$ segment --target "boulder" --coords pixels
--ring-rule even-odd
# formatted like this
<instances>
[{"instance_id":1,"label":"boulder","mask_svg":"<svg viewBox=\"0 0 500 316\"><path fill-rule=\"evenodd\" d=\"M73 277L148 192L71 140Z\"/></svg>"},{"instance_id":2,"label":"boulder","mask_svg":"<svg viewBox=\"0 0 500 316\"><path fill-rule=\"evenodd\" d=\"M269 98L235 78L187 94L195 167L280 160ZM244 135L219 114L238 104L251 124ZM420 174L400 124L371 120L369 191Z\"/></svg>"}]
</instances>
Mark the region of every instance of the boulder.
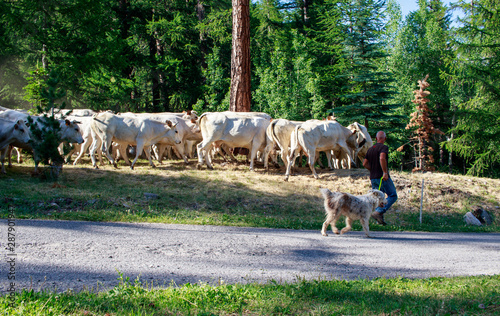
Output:
<instances>
[{"instance_id":1,"label":"boulder","mask_svg":"<svg viewBox=\"0 0 500 316\"><path fill-rule=\"evenodd\" d=\"M467 212L464 216L464 221L465 219L466 224L471 225L478 226L482 226L482 224L471 212Z\"/></svg>"}]
</instances>

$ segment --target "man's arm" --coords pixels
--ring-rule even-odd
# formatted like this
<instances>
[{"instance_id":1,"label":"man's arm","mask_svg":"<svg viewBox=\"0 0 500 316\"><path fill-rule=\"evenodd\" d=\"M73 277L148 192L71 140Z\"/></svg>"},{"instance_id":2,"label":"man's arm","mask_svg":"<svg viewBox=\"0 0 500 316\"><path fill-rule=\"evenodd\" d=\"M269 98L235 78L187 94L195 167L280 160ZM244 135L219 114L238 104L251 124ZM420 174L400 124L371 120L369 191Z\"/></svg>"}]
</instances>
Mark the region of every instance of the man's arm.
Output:
<instances>
[{"instance_id":1,"label":"man's arm","mask_svg":"<svg viewBox=\"0 0 500 316\"><path fill-rule=\"evenodd\" d=\"M368 170L370 170L370 166L369 161L365 158L363 161L363 166Z\"/></svg>"},{"instance_id":2,"label":"man's arm","mask_svg":"<svg viewBox=\"0 0 500 316\"><path fill-rule=\"evenodd\" d=\"M383 173L383 180L386 181L387 181L389 177L388 173L387 156L387 154L383 152L381 153L380 154L380 163Z\"/></svg>"}]
</instances>

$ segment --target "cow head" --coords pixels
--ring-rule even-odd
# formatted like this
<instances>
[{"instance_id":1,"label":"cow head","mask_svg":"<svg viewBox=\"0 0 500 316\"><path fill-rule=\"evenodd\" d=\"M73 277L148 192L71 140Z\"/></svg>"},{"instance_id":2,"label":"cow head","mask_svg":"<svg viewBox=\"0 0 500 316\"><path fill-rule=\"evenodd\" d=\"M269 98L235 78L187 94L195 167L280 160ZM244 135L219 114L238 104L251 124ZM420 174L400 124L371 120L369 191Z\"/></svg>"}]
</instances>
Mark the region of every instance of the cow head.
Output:
<instances>
[{"instance_id":1,"label":"cow head","mask_svg":"<svg viewBox=\"0 0 500 316\"><path fill-rule=\"evenodd\" d=\"M17 140L24 143L28 143L28 142L30 139L30 134L26 125L23 120L19 120L15 123L14 128L14 132Z\"/></svg>"},{"instance_id":2,"label":"cow head","mask_svg":"<svg viewBox=\"0 0 500 316\"><path fill-rule=\"evenodd\" d=\"M66 119L64 122L64 126L62 126L61 133L61 139L70 143L76 143L80 144L84 142L83 138L81 134L80 129L78 125L79 122L75 121L72 122Z\"/></svg>"},{"instance_id":3,"label":"cow head","mask_svg":"<svg viewBox=\"0 0 500 316\"><path fill-rule=\"evenodd\" d=\"M170 130L168 133L170 136L173 131L174 134L172 138L173 138L175 143L179 145L182 141L181 136L176 127L178 123L177 121L174 125L171 120L166 120L166 125L169 129Z\"/></svg>"}]
</instances>

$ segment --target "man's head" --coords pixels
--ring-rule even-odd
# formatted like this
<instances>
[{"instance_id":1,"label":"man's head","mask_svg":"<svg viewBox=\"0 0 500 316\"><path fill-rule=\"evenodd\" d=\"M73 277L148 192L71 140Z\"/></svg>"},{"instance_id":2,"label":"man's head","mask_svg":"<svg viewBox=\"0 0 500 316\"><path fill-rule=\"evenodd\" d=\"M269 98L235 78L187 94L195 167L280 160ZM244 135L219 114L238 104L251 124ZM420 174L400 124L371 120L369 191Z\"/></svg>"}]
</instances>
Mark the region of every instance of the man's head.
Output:
<instances>
[{"instance_id":1,"label":"man's head","mask_svg":"<svg viewBox=\"0 0 500 316\"><path fill-rule=\"evenodd\" d=\"M386 135L385 132L381 131L379 131L378 133L377 131L376 138L376 142L379 143L383 143L381 144L385 143L386 139Z\"/></svg>"}]
</instances>

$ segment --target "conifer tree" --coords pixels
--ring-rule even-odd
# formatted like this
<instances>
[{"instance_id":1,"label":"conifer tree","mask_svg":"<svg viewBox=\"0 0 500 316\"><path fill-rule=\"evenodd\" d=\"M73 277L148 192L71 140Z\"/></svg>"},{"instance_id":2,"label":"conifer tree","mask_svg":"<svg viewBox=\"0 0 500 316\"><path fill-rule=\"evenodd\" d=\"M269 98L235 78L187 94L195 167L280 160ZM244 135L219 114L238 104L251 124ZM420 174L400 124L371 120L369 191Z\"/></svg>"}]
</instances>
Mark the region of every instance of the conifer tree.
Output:
<instances>
[{"instance_id":1,"label":"conifer tree","mask_svg":"<svg viewBox=\"0 0 500 316\"><path fill-rule=\"evenodd\" d=\"M428 97L431 93L426 90L430 85L427 81L429 74L424 79L418 81L419 89L414 91L415 99L411 101L416 104L416 111L412 113L410 121L406 127L406 129L417 128L413 131L416 135L411 139L414 143L414 148L418 147L418 156L415 157L415 167L412 171L432 171L435 169L433 165L434 161L432 153L434 150L430 143L432 138L431 138L433 134L443 134L440 130L435 128L433 123L430 117L430 113L432 113L427 104L429 101ZM417 150L414 151L417 155Z\"/></svg>"},{"instance_id":2,"label":"conifer tree","mask_svg":"<svg viewBox=\"0 0 500 316\"><path fill-rule=\"evenodd\" d=\"M380 127L385 125L391 120L390 111L393 107L387 103L391 96L391 87L392 77L390 73L378 68L378 63L388 56L383 51L383 44L380 40L381 31L383 27L383 16L384 1L378 0L354 0L344 3L343 22L346 34L344 57L347 62L347 67L345 74L341 75L344 81L342 97L345 105L334 109L336 115L351 121L357 121L370 128L376 126Z\"/></svg>"}]
</instances>

